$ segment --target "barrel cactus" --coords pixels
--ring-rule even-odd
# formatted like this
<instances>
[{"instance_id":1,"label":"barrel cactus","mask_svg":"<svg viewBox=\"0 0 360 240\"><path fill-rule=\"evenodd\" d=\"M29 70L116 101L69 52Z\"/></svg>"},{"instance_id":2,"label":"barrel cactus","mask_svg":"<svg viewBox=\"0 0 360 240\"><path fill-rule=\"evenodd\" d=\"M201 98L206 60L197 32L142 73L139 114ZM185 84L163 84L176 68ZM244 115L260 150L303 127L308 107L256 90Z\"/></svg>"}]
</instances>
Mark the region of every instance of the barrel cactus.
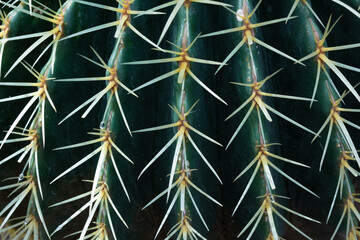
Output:
<instances>
[{"instance_id":1,"label":"barrel cactus","mask_svg":"<svg viewBox=\"0 0 360 240\"><path fill-rule=\"evenodd\" d=\"M359 77L360 67L360 0L265 0L8 0L1 1L0 78L1 134L0 149L0 239L95 239L260 239L269 240L292 239L360 239L360 191L357 178L360 173Z\"/></svg>"}]
</instances>

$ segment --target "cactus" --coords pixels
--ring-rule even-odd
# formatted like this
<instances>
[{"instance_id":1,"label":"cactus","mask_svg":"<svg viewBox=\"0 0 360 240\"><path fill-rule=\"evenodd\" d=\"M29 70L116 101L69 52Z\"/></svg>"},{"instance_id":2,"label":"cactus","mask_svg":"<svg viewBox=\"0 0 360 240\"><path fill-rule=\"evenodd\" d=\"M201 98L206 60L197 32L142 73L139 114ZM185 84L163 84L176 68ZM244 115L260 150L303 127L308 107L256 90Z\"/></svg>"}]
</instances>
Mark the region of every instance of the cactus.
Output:
<instances>
[{"instance_id":1,"label":"cactus","mask_svg":"<svg viewBox=\"0 0 360 240\"><path fill-rule=\"evenodd\" d=\"M358 92L360 65L360 0L296 0L290 1L266 0L63 0L1 0L0 81L1 127L3 131L0 143L0 239L163 239L347 239L354 240L360 238L360 194L356 177L360 176L359 138L360 124L358 120L360 96Z\"/></svg>"}]
</instances>

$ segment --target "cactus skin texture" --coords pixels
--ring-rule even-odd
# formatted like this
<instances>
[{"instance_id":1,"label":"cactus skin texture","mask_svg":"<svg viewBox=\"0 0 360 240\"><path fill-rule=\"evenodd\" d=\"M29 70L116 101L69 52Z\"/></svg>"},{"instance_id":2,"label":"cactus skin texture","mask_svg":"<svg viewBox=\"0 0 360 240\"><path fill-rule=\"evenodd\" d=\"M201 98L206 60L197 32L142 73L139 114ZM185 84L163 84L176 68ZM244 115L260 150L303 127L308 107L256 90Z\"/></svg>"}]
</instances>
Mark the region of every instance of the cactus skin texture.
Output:
<instances>
[{"instance_id":1,"label":"cactus skin texture","mask_svg":"<svg viewBox=\"0 0 360 240\"><path fill-rule=\"evenodd\" d=\"M226 240L231 239L280 240L284 239L353 240L360 239L360 190L358 180L360 173L360 96L358 88L360 76L360 0L352 0L164 0L1 0L0 53L0 141L0 240L90 239L94 240L121 239L207 239Z\"/></svg>"}]
</instances>

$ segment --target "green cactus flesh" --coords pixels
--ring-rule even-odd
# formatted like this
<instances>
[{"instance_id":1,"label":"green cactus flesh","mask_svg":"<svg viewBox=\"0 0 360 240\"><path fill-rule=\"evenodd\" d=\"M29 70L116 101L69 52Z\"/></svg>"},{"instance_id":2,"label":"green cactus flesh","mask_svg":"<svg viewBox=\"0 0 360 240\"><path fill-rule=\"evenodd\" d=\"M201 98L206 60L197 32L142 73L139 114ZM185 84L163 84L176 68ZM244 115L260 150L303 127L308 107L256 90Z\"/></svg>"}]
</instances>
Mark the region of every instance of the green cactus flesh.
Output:
<instances>
[{"instance_id":1,"label":"green cactus flesh","mask_svg":"<svg viewBox=\"0 0 360 240\"><path fill-rule=\"evenodd\" d=\"M193 0L1 0L0 53L0 122L2 130L0 145L0 240L87 239L97 240L118 239L256 239L272 240L291 239L360 239L360 196L358 180L360 173L359 77L360 67L360 0L353 0Z\"/></svg>"}]
</instances>

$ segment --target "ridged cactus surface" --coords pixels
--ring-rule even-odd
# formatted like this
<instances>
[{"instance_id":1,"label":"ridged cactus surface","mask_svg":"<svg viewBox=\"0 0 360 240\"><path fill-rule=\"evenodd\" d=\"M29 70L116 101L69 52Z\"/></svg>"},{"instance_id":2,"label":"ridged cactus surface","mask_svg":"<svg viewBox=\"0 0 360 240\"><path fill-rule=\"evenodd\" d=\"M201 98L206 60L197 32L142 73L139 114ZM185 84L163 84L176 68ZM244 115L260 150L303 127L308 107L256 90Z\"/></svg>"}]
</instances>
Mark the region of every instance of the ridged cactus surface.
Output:
<instances>
[{"instance_id":1,"label":"ridged cactus surface","mask_svg":"<svg viewBox=\"0 0 360 240\"><path fill-rule=\"evenodd\" d=\"M353 240L360 239L360 191L358 179L360 172L360 96L358 88L360 76L360 0L354 0L137 0L1 0L0 53L0 178L0 240L90 239L94 240L127 239L226 240L231 239L280 240L284 239Z\"/></svg>"}]
</instances>

